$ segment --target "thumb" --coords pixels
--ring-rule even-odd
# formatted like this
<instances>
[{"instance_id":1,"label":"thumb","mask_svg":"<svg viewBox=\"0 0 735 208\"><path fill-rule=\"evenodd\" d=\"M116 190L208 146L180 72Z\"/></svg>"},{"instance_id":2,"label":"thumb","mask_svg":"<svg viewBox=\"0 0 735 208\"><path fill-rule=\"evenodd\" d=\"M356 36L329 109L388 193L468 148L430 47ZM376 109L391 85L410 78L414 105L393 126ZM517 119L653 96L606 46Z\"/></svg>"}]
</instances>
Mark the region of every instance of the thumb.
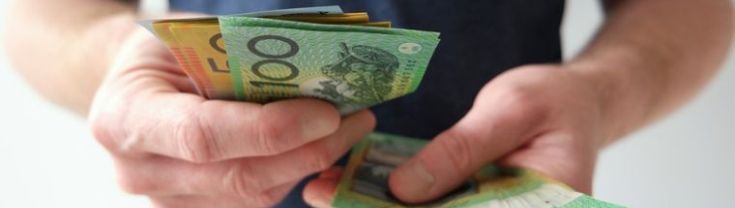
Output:
<instances>
[{"instance_id":1,"label":"thumb","mask_svg":"<svg viewBox=\"0 0 735 208\"><path fill-rule=\"evenodd\" d=\"M538 125L542 120L537 114L522 110L518 111L493 111L485 109L473 109L453 127L440 134L419 153L392 172L389 180L389 184L392 192L396 197L407 203L421 203L436 199L449 192L463 183L470 176L485 165L503 156L521 145L529 138L534 135Z\"/></svg>"}]
</instances>

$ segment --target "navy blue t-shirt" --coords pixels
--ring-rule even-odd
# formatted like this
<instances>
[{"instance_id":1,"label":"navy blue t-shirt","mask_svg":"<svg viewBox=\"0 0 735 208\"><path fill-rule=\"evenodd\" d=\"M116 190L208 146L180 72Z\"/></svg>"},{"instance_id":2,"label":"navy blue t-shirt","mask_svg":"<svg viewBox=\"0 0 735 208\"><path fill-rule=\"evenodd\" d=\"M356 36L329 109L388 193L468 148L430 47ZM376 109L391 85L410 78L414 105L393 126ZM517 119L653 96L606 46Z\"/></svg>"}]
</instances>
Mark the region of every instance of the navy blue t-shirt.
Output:
<instances>
[{"instance_id":1,"label":"navy blue t-shirt","mask_svg":"<svg viewBox=\"0 0 735 208\"><path fill-rule=\"evenodd\" d=\"M564 10L564 0L384 0L264 0L252 1L230 0L170 0L172 9L218 14L229 14L298 7L334 5L339 5L345 12L364 11L369 13L371 20L390 20L394 27L441 32L441 41L430 63L422 82L415 93L393 100L372 108L377 117L377 131L392 133L413 137L430 138L454 124L469 110L478 91L494 77L508 69L524 64L557 62L561 62L561 51L559 30ZM306 207L301 200L302 183L278 207Z\"/></svg>"}]
</instances>

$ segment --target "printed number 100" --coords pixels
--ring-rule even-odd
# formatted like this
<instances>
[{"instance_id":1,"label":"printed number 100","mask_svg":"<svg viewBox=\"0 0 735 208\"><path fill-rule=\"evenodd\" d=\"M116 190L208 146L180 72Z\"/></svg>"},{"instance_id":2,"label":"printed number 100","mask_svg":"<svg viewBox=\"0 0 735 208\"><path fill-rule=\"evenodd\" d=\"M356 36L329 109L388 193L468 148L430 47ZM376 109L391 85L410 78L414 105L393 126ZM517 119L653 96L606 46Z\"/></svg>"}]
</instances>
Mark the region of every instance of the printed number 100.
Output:
<instances>
[{"instance_id":1,"label":"printed number 100","mask_svg":"<svg viewBox=\"0 0 735 208\"><path fill-rule=\"evenodd\" d=\"M250 81L251 85L261 88L266 85L269 85L285 87L299 87L296 84L284 83L283 82L291 80L299 76L299 69L293 64L282 59L291 57L297 54L299 50L298 44L294 41L286 37L274 35L261 35L263 36L258 36L248 41L247 47L250 52L265 59L254 63L251 67L251 72L258 77L268 81ZM280 54L270 54L259 50L256 46L259 42L266 40L275 40L288 44L288 51ZM267 73L267 70L263 66L267 64L277 64L286 67L289 71L288 75L278 77Z\"/></svg>"}]
</instances>

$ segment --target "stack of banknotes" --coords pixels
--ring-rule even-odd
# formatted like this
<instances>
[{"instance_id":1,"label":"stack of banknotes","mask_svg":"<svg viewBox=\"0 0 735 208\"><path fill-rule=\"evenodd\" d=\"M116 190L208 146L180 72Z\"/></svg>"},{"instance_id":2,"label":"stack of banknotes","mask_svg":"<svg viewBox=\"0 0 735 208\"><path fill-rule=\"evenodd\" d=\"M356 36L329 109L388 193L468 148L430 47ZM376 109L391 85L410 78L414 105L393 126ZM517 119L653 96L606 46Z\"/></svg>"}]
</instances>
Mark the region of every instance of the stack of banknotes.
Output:
<instances>
[{"instance_id":1,"label":"stack of banknotes","mask_svg":"<svg viewBox=\"0 0 735 208\"><path fill-rule=\"evenodd\" d=\"M371 21L366 12L344 12L337 6L323 6L258 12L224 16L182 19L147 20L140 22L168 46L184 71L196 86L199 93L209 99L221 99L263 103L298 97L313 97L331 102L344 115L406 95L416 90L439 41L439 33L426 31L392 28L390 21ZM419 207L617 207L575 192L566 186L528 170L499 168L489 165L456 190L442 198ZM408 207L392 197L386 183L390 171L423 147L423 141L386 134L374 133L354 147L353 154L339 185L333 207Z\"/></svg>"},{"instance_id":2,"label":"stack of banknotes","mask_svg":"<svg viewBox=\"0 0 735 208\"><path fill-rule=\"evenodd\" d=\"M391 171L418 152L426 144L426 140L417 139L382 133L372 133L352 148L352 154L338 185L336 198L332 203L333 207L367 208L378 207L444 207L448 208L461 207L494 208L615 208L623 207L594 199L589 196L576 192L567 186L532 170L513 168L505 168L489 165L480 170L459 187L441 198L421 205L406 205L397 200L390 192L388 180Z\"/></svg>"},{"instance_id":3,"label":"stack of banknotes","mask_svg":"<svg viewBox=\"0 0 735 208\"><path fill-rule=\"evenodd\" d=\"M203 96L213 99L233 99L263 103L281 99L306 96L320 98L334 103L343 114L366 108L413 92L419 84L431 57L439 41L439 33L433 32L390 28L390 22L384 21L370 22L367 12L345 13L336 6L281 10L206 18L147 21L143 23L169 46L183 69L191 78Z\"/></svg>"}]
</instances>

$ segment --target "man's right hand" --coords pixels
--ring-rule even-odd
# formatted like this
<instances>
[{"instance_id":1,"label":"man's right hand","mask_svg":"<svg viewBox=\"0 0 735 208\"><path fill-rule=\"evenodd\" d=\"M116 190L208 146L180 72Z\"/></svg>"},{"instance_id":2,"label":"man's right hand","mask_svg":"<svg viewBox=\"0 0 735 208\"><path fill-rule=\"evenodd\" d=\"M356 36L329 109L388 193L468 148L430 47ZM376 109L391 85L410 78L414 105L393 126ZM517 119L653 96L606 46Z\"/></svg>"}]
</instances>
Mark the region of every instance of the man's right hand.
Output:
<instances>
[{"instance_id":1,"label":"man's right hand","mask_svg":"<svg viewBox=\"0 0 735 208\"><path fill-rule=\"evenodd\" d=\"M376 120L370 111L364 111L342 118L330 103L312 99L295 99L276 102L263 105L254 103L208 100L196 95L194 86L180 69L172 54L162 44L146 31L141 29L133 33L124 44L109 72L95 96L90 115L90 121L95 137L114 157L118 173L119 182L124 190L131 193L147 195L157 207L260 207L271 206L278 202L305 176L328 168L355 143L373 129Z\"/></svg>"}]
</instances>

